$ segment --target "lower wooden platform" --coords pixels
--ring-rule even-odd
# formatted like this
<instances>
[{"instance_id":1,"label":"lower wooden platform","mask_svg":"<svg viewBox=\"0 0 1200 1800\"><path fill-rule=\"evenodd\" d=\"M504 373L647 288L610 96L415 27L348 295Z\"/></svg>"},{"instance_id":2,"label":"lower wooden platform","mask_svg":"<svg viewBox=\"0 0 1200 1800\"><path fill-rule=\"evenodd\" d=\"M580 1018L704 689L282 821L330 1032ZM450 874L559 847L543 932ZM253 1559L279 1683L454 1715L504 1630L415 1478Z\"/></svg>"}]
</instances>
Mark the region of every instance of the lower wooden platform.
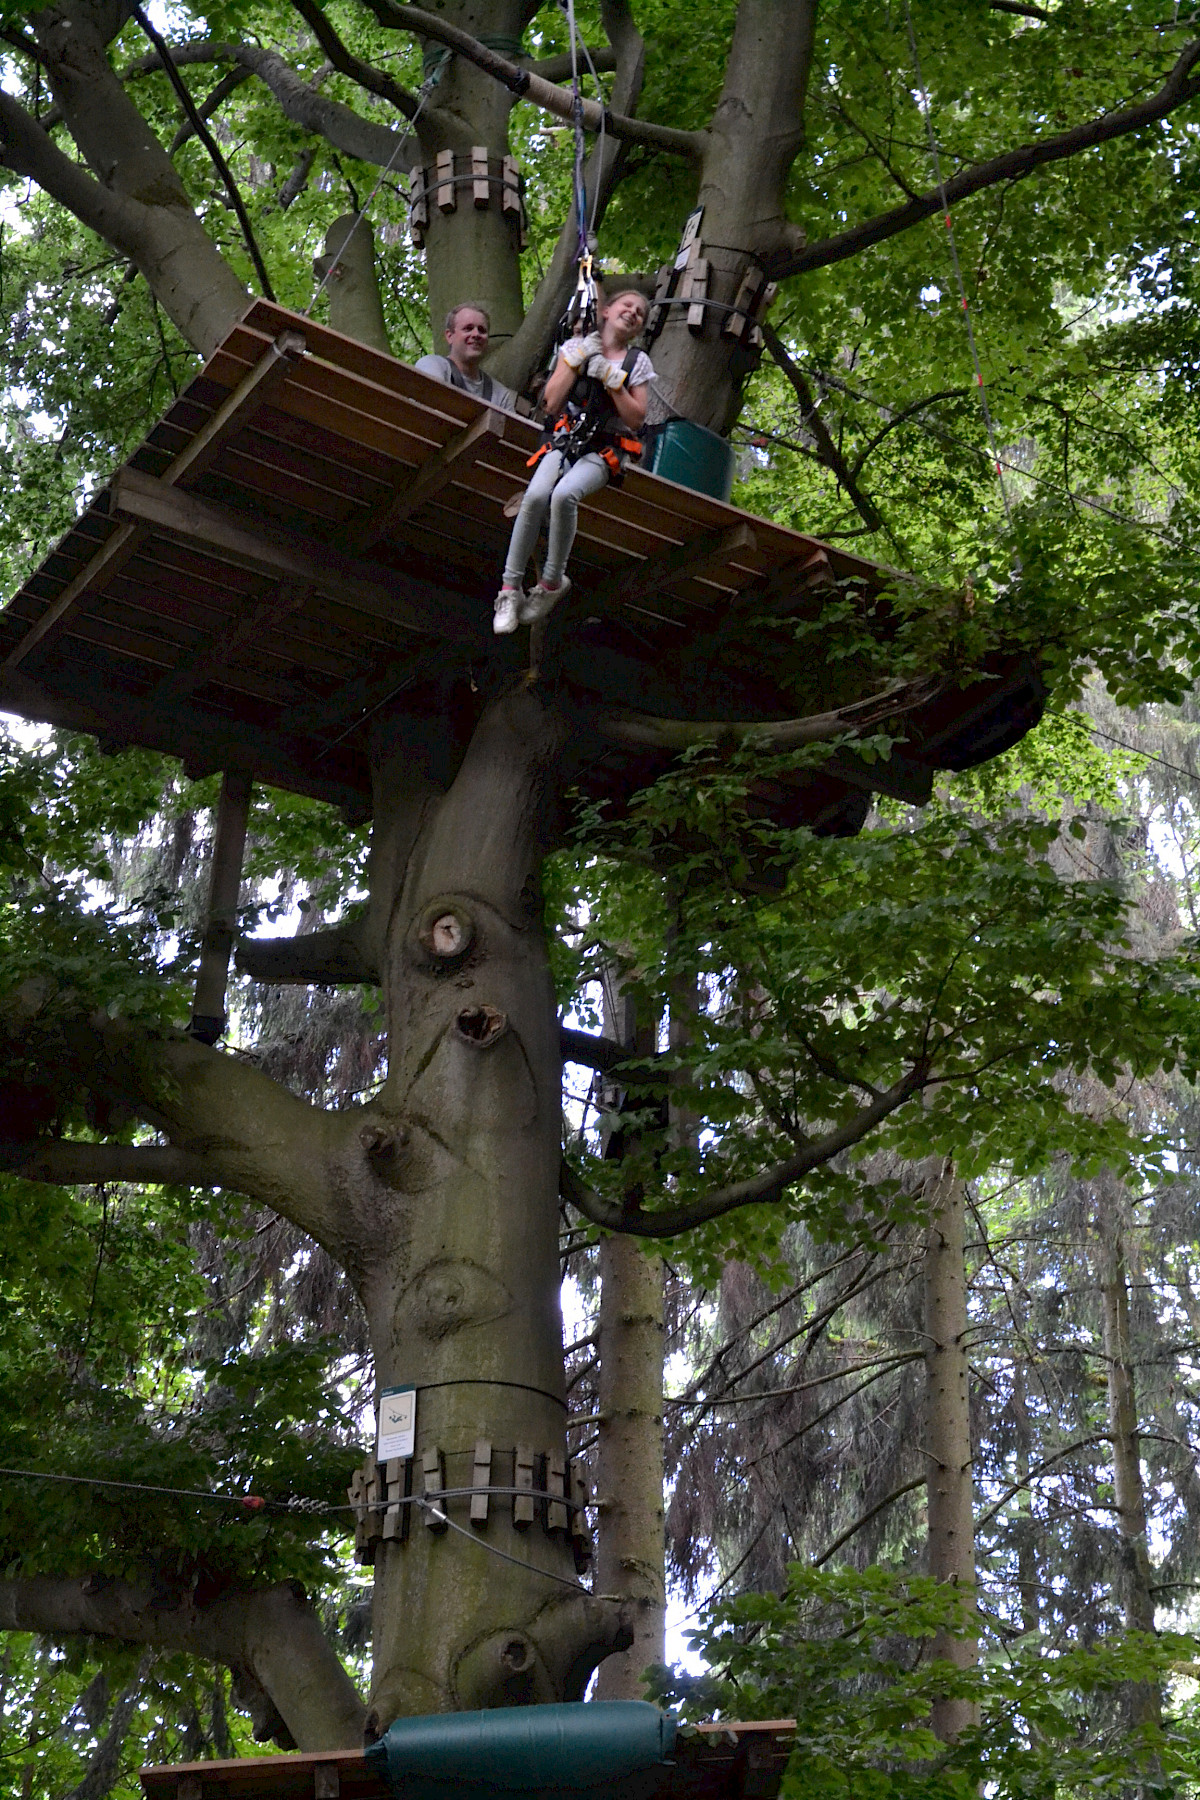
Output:
<instances>
[{"instance_id":1,"label":"lower wooden platform","mask_svg":"<svg viewBox=\"0 0 1200 1800\"><path fill-rule=\"evenodd\" d=\"M143 1768L139 1775L146 1800L394 1800L386 1784L370 1770L361 1751L332 1751ZM794 1720L706 1724L682 1731L677 1738L673 1763L662 1770L653 1800L775 1800L794 1741ZM592 1790L597 1800L621 1800L621 1783L610 1788ZM537 1792L536 1771L531 1771L530 1792Z\"/></svg>"}]
</instances>

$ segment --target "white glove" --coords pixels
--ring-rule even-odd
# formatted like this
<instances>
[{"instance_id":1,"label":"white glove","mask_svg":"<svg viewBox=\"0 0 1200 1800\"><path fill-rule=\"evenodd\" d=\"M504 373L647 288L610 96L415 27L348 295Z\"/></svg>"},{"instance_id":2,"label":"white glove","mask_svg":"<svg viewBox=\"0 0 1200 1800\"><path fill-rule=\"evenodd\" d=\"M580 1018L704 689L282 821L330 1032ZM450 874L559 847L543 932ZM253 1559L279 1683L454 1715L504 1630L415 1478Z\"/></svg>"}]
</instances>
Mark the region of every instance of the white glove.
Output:
<instances>
[{"instance_id":1,"label":"white glove","mask_svg":"<svg viewBox=\"0 0 1200 1800\"><path fill-rule=\"evenodd\" d=\"M621 364L610 361L606 356L600 354L592 356L587 366L587 374L594 379L601 381L607 390L614 391L625 385L627 373Z\"/></svg>"},{"instance_id":2,"label":"white glove","mask_svg":"<svg viewBox=\"0 0 1200 1800\"><path fill-rule=\"evenodd\" d=\"M560 355L565 363L574 370L580 370L588 360L601 351L601 340L598 333L593 333L586 337L571 337L561 348Z\"/></svg>"}]
</instances>

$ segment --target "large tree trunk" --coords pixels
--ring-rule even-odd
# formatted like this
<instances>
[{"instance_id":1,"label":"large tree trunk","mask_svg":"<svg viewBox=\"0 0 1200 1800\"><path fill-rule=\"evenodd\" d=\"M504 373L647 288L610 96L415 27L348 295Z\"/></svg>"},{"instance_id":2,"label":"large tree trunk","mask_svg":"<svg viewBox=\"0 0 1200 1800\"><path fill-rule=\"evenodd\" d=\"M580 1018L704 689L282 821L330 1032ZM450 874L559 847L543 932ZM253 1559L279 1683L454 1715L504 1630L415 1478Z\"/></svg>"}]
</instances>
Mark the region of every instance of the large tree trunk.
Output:
<instances>
[{"instance_id":1,"label":"large tree trunk","mask_svg":"<svg viewBox=\"0 0 1200 1800\"><path fill-rule=\"evenodd\" d=\"M815 0L784 6L777 0L740 0L722 94L713 118L703 158L697 202L704 209L700 238L710 267L709 300L731 308L748 271L770 267L772 259L800 241L802 235L787 221L783 207L788 176L802 140L805 98L812 63L816 14ZM688 329L686 308L674 305L653 352L665 397L678 412L718 432L727 432L739 409L742 382L752 364L742 346L721 330L726 315L712 307L698 336Z\"/></svg>"},{"instance_id":2,"label":"large tree trunk","mask_svg":"<svg viewBox=\"0 0 1200 1800\"><path fill-rule=\"evenodd\" d=\"M519 249L519 225L514 213L503 210L500 193L493 191L486 208L475 208L470 185L457 188L455 210L444 212L430 203L426 245L426 265L434 350L442 350L441 324L448 309L468 299L488 307L494 347L498 348L518 331L523 312ZM456 152L459 173L467 172L472 148L485 147L493 170L508 153L508 123L513 104L512 93L461 57L449 61L417 126L425 168L432 168L440 151ZM451 0L437 9L444 19L510 55L538 7L527 0L489 0L485 9L475 0Z\"/></svg>"},{"instance_id":3,"label":"large tree trunk","mask_svg":"<svg viewBox=\"0 0 1200 1800\"><path fill-rule=\"evenodd\" d=\"M924 1262L924 1314L927 1405L926 1424L928 1565L930 1576L961 1589L966 1622L974 1620L975 1554L973 1524L973 1452L970 1423L965 1254L965 1188L949 1162L925 1183L929 1214ZM933 1704L931 1722L936 1735L948 1743L979 1717L972 1702L947 1695ZM978 1658L977 1637L938 1634L930 1654L959 1668L970 1668Z\"/></svg>"},{"instance_id":4,"label":"large tree trunk","mask_svg":"<svg viewBox=\"0 0 1200 1800\"><path fill-rule=\"evenodd\" d=\"M390 1033L388 1082L360 1135L393 1201L380 1210L371 1253L353 1269L370 1321L379 1385L418 1384L416 1491L426 1456L438 1462L447 1488L471 1486L479 1439L492 1446L491 1483L512 1487L518 1448L532 1452L536 1473L565 1460L565 1390L556 1264L562 1073L558 1021L544 938L538 871L564 730L534 692L523 687L485 712L454 782L440 800L408 788L404 752L380 767L375 826L386 849L374 859L373 881L392 880L372 901L389 916L384 969ZM432 1514L417 1512L406 1541L383 1541L375 1562L375 1676L368 1730L383 1730L397 1715L577 1697L604 1653L627 1638L615 1609L578 1589L567 1530L547 1527L541 1505L532 1524L517 1528L512 1496L493 1495L485 1526L472 1528L465 1498L446 1502L447 1517L479 1540L428 1528Z\"/></svg>"}]
</instances>

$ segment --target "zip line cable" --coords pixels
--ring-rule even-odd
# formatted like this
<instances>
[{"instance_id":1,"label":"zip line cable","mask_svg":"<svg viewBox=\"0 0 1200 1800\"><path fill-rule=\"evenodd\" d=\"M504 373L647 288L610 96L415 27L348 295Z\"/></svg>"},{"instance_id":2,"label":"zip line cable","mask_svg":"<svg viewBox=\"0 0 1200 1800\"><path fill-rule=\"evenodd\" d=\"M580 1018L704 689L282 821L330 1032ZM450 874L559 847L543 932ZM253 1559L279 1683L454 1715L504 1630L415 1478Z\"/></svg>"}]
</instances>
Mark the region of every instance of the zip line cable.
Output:
<instances>
[{"instance_id":1,"label":"zip line cable","mask_svg":"<svg viewBox=\"0 0 1200 1800\"><path fill-rule=\"evenodd\" d=\"M1009 529L1013 528L1012 510L997 445L984 377L976 343L971 314L956 244L939 151L932 121L930 97L924 85L915 31L912 19L910 0L905 0L905 16L919 98L935 179L940 194L954 273L965 321L969 346L979 391L981 408Z\"/></svg>"},{"instance_id":2,"label":"zip line cable","mask_svg":"<svg viewBox=\"0 0 1200 1800\"><path fill-rule=\"evenodd\" d=\"M365 217L376 195L415 133L421 113L442 77L451 59L451 53L446 53L436 63L418 89L418 102L411 119L399 138L386 164L380 172L365 201L357 211L354 223L339 248L339 256L346 248ZM312 296L302 316L309 317L339 264L336 256Z\"/></svg>"},{"instance_id":3,"label":"zip line cable","mask_svg":"<svg viewBox=\"0 0 1200 1800\"><path fill-rule=\"evenodd\" d=\"M169 1487L104 1478L72 1476L60 1473L0 1467L1 1476L123 1490L237 1505L254 1513L271 1510L322 1516L359 1510L351 1505L335 1506L317 1502L273 1502L256 1495L217 1494L208 1491ZM513 1556L450 1518L434 1499L421 1495L404 1496L398 1504L409 1504L431 1514L437 1525L448 1527L506 1563L595 1598L593 1591L581 1583ZM566 1504L564 1497L537 1490L490 1486L485 1488L447 1489L437 1496L438 1500L480 1493L541 1498ZM392 1502L378 1502L367 1510L385 1510Z\"/></svg>"}]
</instances>

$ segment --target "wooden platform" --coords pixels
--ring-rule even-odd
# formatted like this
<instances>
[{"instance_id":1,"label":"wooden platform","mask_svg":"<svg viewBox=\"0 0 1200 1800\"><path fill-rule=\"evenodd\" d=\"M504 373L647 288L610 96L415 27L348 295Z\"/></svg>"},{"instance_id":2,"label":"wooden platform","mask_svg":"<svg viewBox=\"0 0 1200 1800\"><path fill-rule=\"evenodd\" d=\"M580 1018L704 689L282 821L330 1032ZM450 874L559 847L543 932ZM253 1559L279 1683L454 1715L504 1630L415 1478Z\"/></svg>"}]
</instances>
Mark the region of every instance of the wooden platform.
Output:
<instances>
[{"instance_id":1,"label":"wooden platform","mask_svg":"<svg viewBox=\"0 0 1200 1800\"><path fill-rule=\"evenodd\" d=\"M146 1800L392 1800L388 1787L369 1770L361 1752L348 1751L276 1756L143 1768L139 1775ZM775 1800L794 1740L794 1721L776 1721L703 1725L677 1738L673 1765L662 1771L654 1800ZM618 1785L596 1790L597 1800L621 1800Z\"/></svg>"},{"instance_id":2,"label":"wooden platform","mask_svg":"<svg viewBox=\"0 0 1200 1800\"><path fill-rule=\"evenodd\" d=\"M523 489L539 431L360 343L259 300L124 467L0 614L0 708L95 735L112 748L137 745L179 756L191 775L232 768L283 788L324 798L363 818L370 807L365 731L373 717L404 714L433 764L452 769L487 694L519 668L528 638L494 639L490 611L510 524L503 507ZM858 697L854 670L832 662L814 684L819 645L797 646L794 625L850 591L886 637L889 571L637 469L584 505L571 570L578 592L549 626L544 670L583 707L624 706L683 719L783 718ZM780 820L832 831L857 830L874 787L920 802L937 767L965 767L1010 745L1040 716L1041 686L1027 658L998 659L985 682L942 692L905 720L909 746L887 766L842 765L764 789L762 807ZM582 791L618 805L670 762L669 754L594 740L578 756Z\"/></svg>"}]
</instances>

